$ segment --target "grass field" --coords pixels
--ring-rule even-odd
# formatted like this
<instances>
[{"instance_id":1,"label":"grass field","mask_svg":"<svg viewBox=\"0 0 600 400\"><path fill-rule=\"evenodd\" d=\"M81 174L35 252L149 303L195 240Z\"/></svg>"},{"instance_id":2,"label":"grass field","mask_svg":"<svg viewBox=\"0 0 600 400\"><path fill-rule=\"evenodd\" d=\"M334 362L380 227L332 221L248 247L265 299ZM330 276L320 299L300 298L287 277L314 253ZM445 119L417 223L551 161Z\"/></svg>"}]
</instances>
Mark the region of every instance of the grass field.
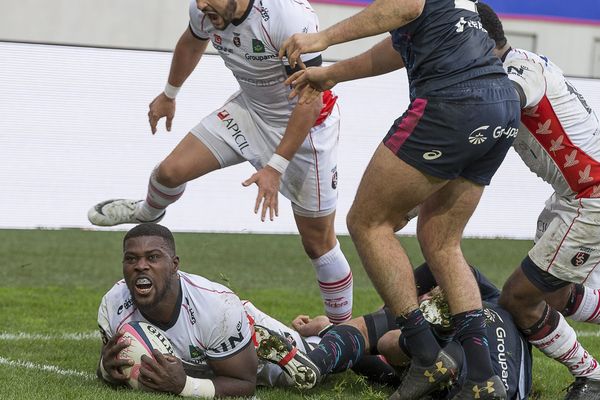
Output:
<instances>
[{"instance_id":1,"label":"grass field","mask_svg":"<svg viewBox=\"0 0 600 400\"><path fill-rule=\"evenodd\" d=\"M121 276L121 242L123 233L74 230L0 230L0 399L158 399L164 396L108 388L95 379L95 369L99 354L100 340L96 332L96 320L98 305L102 296ZM255 305L287 324L298 313L318 314L323 311L312 267L303 252L298 237L282 235L210 234L177 233L176 237L182 270L201 275L224 284L235 290L241 298L251 299ZM530 241L497 240L464 240L464 249L467 259L484 271L493 282L500 285L527 252ZM386 399L392 391L381 387L370 387L350 372L328 379L321 387L305 393L271 389L259 389L256 396L261 399ZM534 398L548 400L561 399L571 379L566 369L536 353L534 367ZM380 301L364 272L349 237L341 237L340 241L353 269L355 280L355 315L370 312L380 305ZM594 354L599 354L600 340L596 326L575 325L585 346ZM401 240L415 265L423 261L415 238L403 237Z\"/></svg>"}]
</instances>

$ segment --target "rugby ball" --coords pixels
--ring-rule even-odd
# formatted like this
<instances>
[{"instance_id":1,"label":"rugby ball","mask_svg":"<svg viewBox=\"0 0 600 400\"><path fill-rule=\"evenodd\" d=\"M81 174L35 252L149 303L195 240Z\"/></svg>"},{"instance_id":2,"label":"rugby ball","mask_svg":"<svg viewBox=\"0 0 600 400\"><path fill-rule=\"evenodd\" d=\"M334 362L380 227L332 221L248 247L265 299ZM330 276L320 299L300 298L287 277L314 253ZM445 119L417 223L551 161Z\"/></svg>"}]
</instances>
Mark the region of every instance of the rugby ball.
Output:
<instances>
[{"instance_id":1,"label":"rugby ball","mask_svg":"<svg viewBox=\"0 0 600 400\"><path fill-rule=\"evenodd\" d=\"M128 377L128 385L134 389L141 389L138 380L142 354L154 359L151 351L156 348L163 354L175 355L172 344L162 330L146 322L137 321L125 324L121 329L122 334L117 343L128 342L130 344L117 355L117 359L130 359L134 361L134 365L122 368L124 374Z\"/></svg>"}]
</instances>

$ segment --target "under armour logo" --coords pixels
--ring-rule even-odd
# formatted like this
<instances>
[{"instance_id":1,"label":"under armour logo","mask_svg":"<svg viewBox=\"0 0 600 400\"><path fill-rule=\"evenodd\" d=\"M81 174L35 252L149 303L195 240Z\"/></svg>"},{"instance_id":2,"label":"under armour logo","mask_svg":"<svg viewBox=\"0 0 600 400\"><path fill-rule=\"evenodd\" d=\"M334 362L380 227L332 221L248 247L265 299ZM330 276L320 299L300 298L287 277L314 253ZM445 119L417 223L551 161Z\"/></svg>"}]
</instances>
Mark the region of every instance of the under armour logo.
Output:
<instances>
[{"instance_id":1,"label":"under armour logo","mask_svg":"<svg viewBox=\"0 0 600 400\"><path fill-rule=\"evenodd\" d=\"M494 387L494 383L490 381L486 381L486 386L481 388L480 389L478 385L473 386L472 390L473 390L475 400L476 399L480 399L481 397L480 393L485 390L489 394L494 392L495 391Z\"/></svg>"},{"instance_id":2,"label":"under armour logo","mask_svg":"<svg viewBox=\"0 0 600 400\"><path fill-rule=\"evenodd\" d=\"M547 121L542 124L543 123L538 123L538 129L536 132L536 134L545 135L553 133L551 132L553 131L549 129L551 124L551 120L549 118Z\"/></svg>"},{"instance_id":3,"label":"under armour logo","mask_svg":"<svg viewBox=\"0 0 600 400\"><path fill-rule=\"evenodd\" d=\"M564 167L566 168L574 166L578 164L579 162L580 161L576 159L577 154L577 150L573 150L571 153L565 156L565 162Z\"/></svg>"},{"instance_id":4,"label":"under armour logo","mask_svg":"<svg viewBox=\"0 0 600 400\"><path fill-rule=\"evenodd\" d=\"M440 373L438 374L443 375L448 371L443 365L443 363L444 362L440 361L435 364L436 369L432 372L428 371L430 370L425 370L424 374L428 379L430 383L434 383L436 381L435 377L436 373Z\"/></svg>"},{"instance_id":5,"label":"under armour logo","mask_svg":"<svg viewBox=\"0 0 600 400\"><path fill-rule=\"evenodd\" d=\"M561 150L565 148L566 147L562 145L562 143L564 139L564 135L561 135L558 139L554 140L551 140L551 145L549 149L549 151L553 152L554 153L559 150Z\"/></svg>"},{"instance_id":6,"label":"under armour logo","mask_svg":"<svg viewBox=\"0 0 600 400\"><path fill-rule=\"evenodd\" d=\"M587 165L585 169L579 172L580 179L577 182L581 184L590 182L594 180L590 175L591 170L591 166L589 165Z\"/></svg>"}]
</instances>

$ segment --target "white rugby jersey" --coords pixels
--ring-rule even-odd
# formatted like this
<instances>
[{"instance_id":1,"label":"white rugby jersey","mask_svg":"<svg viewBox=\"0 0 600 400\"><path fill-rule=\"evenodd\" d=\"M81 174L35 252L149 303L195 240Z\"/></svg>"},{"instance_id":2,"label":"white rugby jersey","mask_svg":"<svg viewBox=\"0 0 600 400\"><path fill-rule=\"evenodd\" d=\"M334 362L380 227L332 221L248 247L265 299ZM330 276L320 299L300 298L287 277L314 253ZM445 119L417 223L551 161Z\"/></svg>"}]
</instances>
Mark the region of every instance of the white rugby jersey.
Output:
<instances>
[{"instance_id":1,"label":"white rugby jersey","mask_svg":"<svg viewBox=\"0 0 600 400\"><path fill-rule=\"evenodd\" d=\"M552 186L556 193L562 196L574 198L600 198L600 125L596 115L572 84L565 79L562 70L545 57L521 49L511 49L505 58L504 65L510 79L522 86L526 99L526 105L521 114L521 127L513 146L530 170Z\"/></svg>"},{"instance_id":2,"label":"white rugby jersey","mask_svg":"<svg viewBox=\"0 0 600 400\"><path fill-rule=\"evenodd\" d=\"M199 276L179 271L181 286L180 311L176 318L166 326L159 326L173 344L175 354L188 364L203 366L206 360L223 358L233 355L252 340L254 346L258 345L253 328L255 324L264 326L283 335L301 351L307 351L304 341L298 333L260 310L248 301L242 301L226 287ZM119 280L103 298L98 313L98 322L102 337L105 343L126 323L132 321L143 321L155 324L144 317L133 303L131 295L124 280ZM275 368L269 375L276 375L282 371ZM318 338L308 338L312 342L318 341Z\"/></svg>"},{"instance_id":3,"label":"white rugby jersey","mask_svg":"<svg viewBox=\"0 0 600 400\"><path fill-rule=\"evenodd\" d=\"M128 321L143 321L151 323L163 330L172 343L176 354L184 361L194 364L203 364L207 358L217 360L233 355L246 346L252 339L253 329L240 299L227 287L198 276L179 271L181 294L179 301L180 309L175 319L165 326L161 326L145 318L133 303L131 295L124 280L118 281L103 298L98 313L98 322L104 342L110 339Z\"/></svg>"},{"instance_id":4,"label":"white rugby jersey","mask_svg":"<svg viewBox=\"0 0 600 400\"><path fill-rule=\"evenodd\" d=\"M191 32L200 39L209 39L239 83L243 95L250 107L265 122L282 126L286 126L297 99L289 100L290 87L283 84L287 77L286 68L287 62L281 61L278 57L279 48L288 37L296 33L310 33L318 31L318 17L307 0L250 0L248 9L238 25L231 23L223 30L214 29L209 18L197 8L196 2L192 0L189 8ZM320 53L302 54L302 60L306 61L317 57Z\"/></svg>"}]
</instances>

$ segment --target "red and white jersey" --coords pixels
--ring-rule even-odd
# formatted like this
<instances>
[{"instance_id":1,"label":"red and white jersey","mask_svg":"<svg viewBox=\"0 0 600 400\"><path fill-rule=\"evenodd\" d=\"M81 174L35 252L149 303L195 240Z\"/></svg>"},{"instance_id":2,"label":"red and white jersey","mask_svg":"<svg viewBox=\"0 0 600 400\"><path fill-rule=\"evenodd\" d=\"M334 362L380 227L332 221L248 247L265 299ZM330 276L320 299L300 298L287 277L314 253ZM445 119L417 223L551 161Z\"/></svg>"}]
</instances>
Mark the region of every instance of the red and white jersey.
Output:
<instances>
[{"instance_id":1,"label":"red and white jersey","mask_svg":"<svg viewBox=\"0 0 600 400\"><path fill-rule=\"evenodd\" d=\"M146 319L132 301L132 297L124 280L118 281L103 298L98 313L98 323L105 342L117 332L128 321L143 321L151 323L163 330L174 346L175 352L182 360L194 364L202 364L207 359L222 359L233 355L246 346L252 339L253 329L240 299L227 287L198 276L179 271L181 294L179 301L179 311L170 323L162 326Z\"/></svg>"},{"instance_id":2,"label":"red and white jersey","mask_svg":"<svg viewBox=\"0 0 600 400\"><path fill-rule=\"evenodd\" d=\"M238 24L231 23L223 30L215 29L207 16L198 9L196 1L191 0L189 10L191 32L200 39L209 39L237 80L247 104L255 114L267 123L279 126L286 126L297 99L288 100L291 88L283 83L287 78L286 68L287 63L278 58L278 52L285 39L296 33L312 33L318 31L318 17L307 0L250 0L249 8ZM319 52L301 55L303 62L319 56ZM331 110L334 104L329 104L327 112ZM335 103L335 98L326 101Z\"/></svg>"},{"instance_id":3,"label":"red and white jersey","mask_svg":"<svg viewBox=\"0 0 600 400\"><path fill-rule=\"evenodd\" d=\"M524 50L511 49L505 58L504 65L510 79L522 87L527 101L521 115L521 128L513 145L517 152L531 171L550 184L558 195L571 198L600 198L600 126L597 116L571 83L565 78L561 69L544 57Z\"/></svg>"}]
</instances>

